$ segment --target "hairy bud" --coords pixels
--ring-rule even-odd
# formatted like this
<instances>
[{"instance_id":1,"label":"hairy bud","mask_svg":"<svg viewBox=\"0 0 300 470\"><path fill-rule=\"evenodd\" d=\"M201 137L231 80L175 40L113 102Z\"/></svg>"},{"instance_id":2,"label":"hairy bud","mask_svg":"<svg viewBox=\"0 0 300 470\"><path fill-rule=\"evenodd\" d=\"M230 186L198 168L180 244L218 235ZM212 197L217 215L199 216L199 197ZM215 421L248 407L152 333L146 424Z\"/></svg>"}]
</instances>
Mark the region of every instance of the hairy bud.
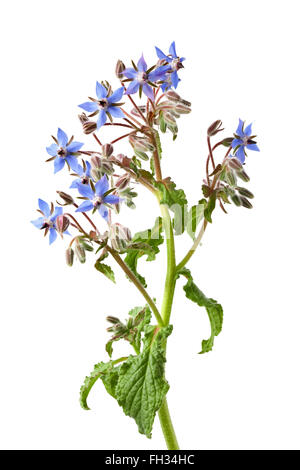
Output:
<instances>
[{"instance_id":1,"label":"hairy bud","mask_svg":"<svg viewBox=\"0 0 300 470\"><path fill-rule=\"evenodd\" d=\"M70 195L66 193L61 191L57 191L57 192L61 198L62 198L65 203L65 205L69 205L74 204L74 200L71 195Z\"/></svg>"},{"instance_id":2,"label":"hairy bud","mask_svg":"<svg viewBox=\"0 0 300 470\"><path fill-rule=\"evenodd\" d=\"M249 182L250 180L250 178L244 170L241 170L237 172L238 177L243 181L245 182Z\"/></svg>"},{"instance_id":3,"label":"hairy bud","mask_svg":"<svg viewBox=\"0 0 300 470\"><path fill-rule=\"evenodd\" d=\"M242 169L242 165L240 161L236 158L234 157L232 157L227 160L228 164L229 167L235 170L239 170Z\"/></svg>"},{"instance_id":4,"label":"hairy bud","mask_svg":"<svg viewBox=\"0 0 300 470\"><path fill-rule=\"evenodd\" d=\"M122 72L124 71L126 67L124 63L120 60L118 60L116 66L115 71L117 78L121 79L123 77L123 73Z\"/></svg>"},{"instance_id":5,"label":"hairy bud","mask_svg":"<svg viewBox=\"0 0 300 470\"><path fill-rule=\"evenodd\" d=\"M219 132L223 131L225 129L220 127L222 126L222 120L216 120L215 122L210 125L207 131L207 135L210 137L215 135Z\"/></svg>"},{"instance_id":6,"label":"hairy bud","mask_svg":"<svg viewBox=\"0 0 300 470\"><path fill-rule=\"evenodd\" d=\"M106 316L106 320L110 323L115 324L121 323L121 321L116 317L112 316L108 316L107 318Z\"/></svg>"},{"instance_id":7,"label":"hairy bud","mask_svg":"<svg viewBox=\"0 0 300 470\"><path fill-rule=\"evenodd\" d=\"M123 251L131 240L132 239L130 230L126 227L125 227L118 223L117 223L110 225L110 232L109 236L113 248L118 251Z\"/></svg>"},{"instance_id":8,"label":"hairy bud","mask_svg":"<svg viewBox=\"0 0 300 470\"><path fill-rule=\"evenodd\" d=\"M236 189L239 193L240 195L250 199L253 199L254 197L253 193L248 190L248 189L240 187L236 187Z\"/></svg>"},{"instance_id":9,"label":"hairy bud","mask_svg":"<svg viewBox=\"0 0 300 470\"><path fill-rule=\"evenodd\" d=\"M102 154L104 157L108 157L112 155L113 151L113 146L110 144L104 144L102 147Z\"/></svg>"},{"instance_id":10,"label":"hairy bud","mask_svg":"<svg viewBox=\"0 0 300 470\"><path fill-rule=\"evenodd\" d=\"M144 152L153 151L154 149L154 147L152 143L145 137L140 137L135 135L131 135L129 138L129 141L132 146L134 149L135 150L139 152Z\"/></svg>"},{"instance_id":11,"label":"hairy bud","mask_svg":"<svg viewBox=\"0 0 300 470\"><path fill-rule=\"evenodd\" d=\"M68 217L66 215L62 214L63 215L60 215L56 218L55 223L56 228L59 234L61 235L66 231L69 226L70 222Z\"/></svg>"},{"instance_id":12,"label":"hairy bud","mask_svg":"<svg viewBox=\"0 0 300 470\"><path fill-rule=\"evenodd\" d=\"M249 209L253 207L249 200L245 197L241 196L240 198L242 206Z\"/></svg>"},{"instance_id":13,"label":"hairy bud","mask_svg":"<svg viewBox=\"0 0 300 470\"><path fill-rule=\"evenodd\" d=\"M80 262L81 263L85 263L86 260L86 256L84 247L78 242L75 247L75 253L77 257Z\"/></svg>"},{"instance_id":14,"label":"hairy bud","mask_svg":"<svg viewBox=\"0 0 300 470\"><path fill-rule=\"evenodd\" d=\"M84 114L86 113L82 113L82 114L78 116L82 124L83 128L83 132L88 135L96 131L97 127L97 123L93 121L90 121L86 115Z\"/></svg>"},{"instance_id":15,"label":"hairy bud","mask_svg":"<svg viewBox=\"0 0 300 470\"><path fill-rule=\"evenodd\" d=\"M129 185L131 177L129 177L131 176L127 173L118 178L115 184L116 187L121 191L123 190Z\"/></svg>"},{"instance_id":16,"label":"hairy bud","mask_svg":"<svg viewBox=\"0 0 300 470\"><path fill-rule=\"evenodd\" d=\"M231 199L233 203L237 206L241 206L241 199L237 194L233 194L232 196L231 194Z\"/></svg>"},{"instance_id":17,"label":"hairy bud","mask_svg":"<svg viewBox=\"0 0 300 470\"><path fill-rule=\"evenodd\" d=\"M74 251L70 246L66 251L66 262L68 266L72 266L73 265L74 257Z\"/></svg>"}]
</instances>

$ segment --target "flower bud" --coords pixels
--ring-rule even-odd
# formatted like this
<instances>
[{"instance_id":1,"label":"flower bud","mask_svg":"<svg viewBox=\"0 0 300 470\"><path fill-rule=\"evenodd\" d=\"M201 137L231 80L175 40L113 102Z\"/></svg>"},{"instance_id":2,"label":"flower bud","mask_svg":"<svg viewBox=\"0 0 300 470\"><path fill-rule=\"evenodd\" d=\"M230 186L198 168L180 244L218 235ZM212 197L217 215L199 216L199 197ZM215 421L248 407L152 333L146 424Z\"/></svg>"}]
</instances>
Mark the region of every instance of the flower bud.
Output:
<instances>
[{"instance_id":1,"label":"flower bud","mask_svg":"<svg viewBox=\"0 0 300 470\"><path fill-rule=\"evenodd\" d=\"M249 182L250 180L250 178L244 170L241 170L237 172L238 177L244 181L245 182Z\"/></svg>"},{"instance_id":2,"label":"flower bud","mask_svg":"<svg viewBox=\"0 0 300 470\"><path fill-rule=\"evenodd\" d=\"M227 161L229 167L235 170L239 170L242 169L242 165L240 161L236 158L234 157L230 157Z\"/></svg>"},{"instance_id":3,"label":"flower bud","mask_svg":"<svg viewBox=\"0 0 300 470\"><path fill-rule=\"evenodd\" d=\"M104 157L108 157L112 155L113 151L113 146L110 144L104 144L102 147L102 154Z\"/></svg>"},{"instance_id":4,"label":"flower bud","mask_svg":"<svg viewBox=\"0 0 300 470\"><path fill-rule=\"evenodd\" d=\"M56 228L59 234L61 235L66 231L69 226L70 222L68 217L66 215L62 214L63 215L60 215L56 218L55 223Z\"/></svg>"},{"instance_id":5,"label":"flower bud","mask_svg":"<svg viewBox=\"0 0 300 470\"><path fill-rule=\"evenodd\" d=\"M177 102L181 101L181 99L180 95L175 92L176 91L170 90L164 95L168 98L168 99L172 101Z\"/></svg>"},{"instance_id":6,"label":"flower bud","mask_svg":"<svg viewBox=\"0 0 300 470\"><path fill-rule=\"evenodd\" d=\"M242 206L249 209L252 208L253 208L253 207L249 200L246 198L242 196L240 197Z\"/></svg>"},{"instance_id":7,"label":"flower bud","mask_svg":"<svg viewBox=\"0 0 300 470\"><path fill-rule=\"evenodd\" d=\"M99 156L95 155L93 155L90 160L92 168L95 169L100 169L101 167L101 158Z\"/></svg>"},{"instance_id":8,"label":"flower bud","mask_svg":"<svg viewBox=\"0 0 300 470\"><path fill-rule=\"evenodd\" d=\"M66 262L68 266L72 266L73 265L74 257L74 251L70 246L66 251Z\"/></svg>"},{"instance_id":9,"label":"flower bud","mask_svg":"<svg viewBox=\"0 0 300 470\"><path fill-rule=\"evenodd\" d=\"M254 197L253 193L248 190L248 189L240 187L236 187L236 188L240 195L250 199L253 199Z\"/></svg>"},{"instance_id":10,"label":"flower bud","mask_svg":"<svg viewBox=\"0 0 300 470\"><path fill-rule=\"evenodd\" d=\"M123 190L129 185L131 177L129 177L131 176L127 173L118 178L115 184L116 187L121 191Z\"/></svg>"},{"instance_id":11,"label":"flower bud","mask_svg":"<svg viewBox=\"0 0 300 470\"><path fill-rule=\"evenodd\" d=\"M166 112L165 114L164 112L164 119L167 124L168 125L173 126L175 125L176 127L176 120L170 112Z\"/></svg>"},{"instance_id":12,"label":"flower bud","mask_svg":"<svg viewBox=\"0 0 300 470\"><path fill-rule=\"evenodd\" d=\"M129 140L129 142L136 151L141 152L145 152L152 151L155 149L154 148L153 144L149 141L147 137L140 137L135 135L131 135L128 140Z\"/></svg>"},{"instance_id":13,"label":"flower bud","mask_svg":"<svg viewBox=\"0 0 300 470\"><path fill-rule=\"evenodd\" d=\"M126 67L124 63L120 60L118 60L116 66L115 71L117 78L121 79L123 77L123 73L122 72L124 71Z\"/></svg>"},{"instance_id":14,"label":"flower bud","mask_svg":"<svg viewBox=\"0 0 300 470\"><path fill-rule=\"evenodd\" d=\"M82 114L78 116L82 124L83 128L83 132L88 135L96 131L97 127L97 123L93 121L90 121L86 115L84 114L86 113L82 113Z\"/></svg>"},{"instance_id":15,"label":"flower bud","mask_svg":"<svg viewBox=\"0 0 300 470\"><path fill-rule=\"evenodd\" d=\"M110 225L110 232L109 237L111 241L112 246L115 250L120 251L124 250L132 239L130 230L126 227L125 227L118 223L117 223Z\"/></svg>"},{"instance_id":16,"label":"flower bud","mask_svg":"<svg viewBox=\"0 0 300 470\"><path fill-rule=\"evenodd\" d=\"M222 121L220 120L216 120L215 122L210 125L207 131L207 135L210 137L215 135L219 132L225 129L221 129L222 123Z\"/></svg>"},{"instance_id":17,"label":"flower bud","mask_svg":"<svg viewBox=\"0 0 300 470\"><path fill-rule=\"evenodd\" d=\"M71 195L70 195L66 193L61 191L57 191L57 192L59 195L63 200L66 204L64 205L67 205L74 204L74 200Z\"/></svg>"},{"instance_id":18,"label":"flower bud","mask_svg":"<svg viewBox=\"0 0 300 470\"><path fill-rule=\"evenodd\" d=\"M241 206L241 199L237 194L233 194L231 197L232 202L237 206Z\"/></svg>"},{"instance_id":19,"label":"flower bud","mask_svg":"<svg viewBox=\"0 0 300 470\"><path fill-rule=\"evenodd\" d=\"M131 159L126 156L123 154L119 154L115 157L113 157L113 160L120 165L127 168L127 167L129 168L130 167Z\"/></svg>"},{"instance_id":20,"label":"flower bud","mask_svg":"<svg viewBox=\"0 0 300 470\"><path fill-rule=\"evenodd\" d=\"M106 320L111 323L114 324L121 323L121 321L116 317L112 316L108 316L107 318L106 316Z\"/></svg>"},{"instance_id":21,"label":"flower bud","mask_svg":"<svg viewBox=\"0 0 300 470\"><path fill-rule=\"evenodd\" d=\"M85 263L86 259L86 256L85 251L82 245L78 242L75 247L75 253L77 257L80 262L81 263Z\"/></svg>"},{"instance_id":22,"label":"flower bud","mask_svg":"<svg viewBox=\"0 0 300 470\"><path fill-rule=\"evenodd\" d=\"M191 112L191 108L190 107L185 105L181 103L180 103L176 105L174 109L178 114L189 114Z\"/></svg>"}]
</instances>

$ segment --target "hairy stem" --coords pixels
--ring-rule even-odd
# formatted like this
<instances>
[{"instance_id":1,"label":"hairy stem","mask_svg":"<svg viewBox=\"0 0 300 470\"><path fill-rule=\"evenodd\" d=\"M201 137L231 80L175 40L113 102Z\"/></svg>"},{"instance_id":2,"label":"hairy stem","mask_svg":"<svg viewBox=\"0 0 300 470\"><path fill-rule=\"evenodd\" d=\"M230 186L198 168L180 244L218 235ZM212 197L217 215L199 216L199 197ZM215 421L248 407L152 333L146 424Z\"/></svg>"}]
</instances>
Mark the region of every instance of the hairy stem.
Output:
<instances>
[{"instance_id":1,"label":"hairy stem","mask_svg":"<svg viewBox=\"0 0 300 470\"><path fill-rule=\"evenodd\" d=\"M171 419L170 415L166 398L165 398L159 411L159 413L158 411L161 426L167 446L168 450L178 450L179 446L174 429Z\"/></svg>"},{"instance_id":2,"label":"hairy stem","mask_svg":"<svg viewBox=\"0 0 300 470\"><path fill-rule=\"evenodd\" d=\"M105 247L111 254L115 260L128 277L133 283L137 288L143 296L147 302L153 313L154 314L159 326L164 326L164 322L154 302L141 283L136 277L129 267L127 266L117 252L108 246Z\"/></svg>"}]
</instances>

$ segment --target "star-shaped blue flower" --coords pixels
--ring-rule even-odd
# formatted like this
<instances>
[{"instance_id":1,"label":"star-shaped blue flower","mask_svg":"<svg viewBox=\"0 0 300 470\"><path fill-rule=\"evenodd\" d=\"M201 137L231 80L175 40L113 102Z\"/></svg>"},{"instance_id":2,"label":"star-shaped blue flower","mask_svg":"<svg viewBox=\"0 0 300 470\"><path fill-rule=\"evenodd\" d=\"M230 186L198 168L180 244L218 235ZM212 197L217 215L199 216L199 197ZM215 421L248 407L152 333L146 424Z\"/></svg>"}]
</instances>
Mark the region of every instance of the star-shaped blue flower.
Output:
<instances>
[{"instance_id":1,"label":"star-shaped blue flower","mask_svg":"<svg viewBox=\"0 0 300 470\"><path fill-rule=\"evenodd\" d=\"M147 70L147 64L142 54L137 64L137 71L133 68L127 68L121 73L129 79L132 80L125 94L135 94L140 88L144 92L146 96L152 100L154 100L154 95L151 83L155 83L159 81L165 81L167 78L167 73L170 69L170 66L168 65L158 67L148 73Z\"/></svg>"},{"instance_id":2,"label":"star-shaped blue flower","mask_svg":"<svg viewBox=\"0 0 300 470\"><path fill-rule=\"evenodd\" d=\"M83 197L87 198L76 210L76 212L85 212L97 209L102 217L107 221L108 219L108 210L105 204L117 204L122 201L119 197L111 194L105 195L109 189L109 184L106 174L95 184L95 192L90 185L79 183L77 184L77 188L79 192Z\"/></svg>"},{"instance_id":3,"label":"star-shaped blue flower","mask_svg":"<svg viewBox=\"0 0 300 470\"><path fill-rule=\"evenodd\" d=\"M169 56L165 55L157 46L156 51L158 58L165 61L169 64L172 71L169 75L167 82L162 85L163 92L173 86L176 89L180 80L177 71L181 68L183 68L182 62L186 59L183 57L180 58L177 54L176 49L175 42L173 41L169 49Z\"/></svg>"},{"instance_id":4,"label":"star-shaped blue flower","mask_svg":"<svg viewBox=\"0 0 300 470\"><path fill-rule=\"evenodd\" d=\"M88 184L91 177L91 164L87 161L85 161L85 170L82 165L78 164L77 168L76 173L78 176L78 178L74 180L70 186L70 188L77 188L79 183L87 185Z\"/></svg>"},{"instance_id":5,"label":"star-shaped blue flower","mask_svg":"<svg viewBox=\"0 0 300 470\"><path fill-rule=\"evenodd\" d=\"M54 162L54 173L56 173L64 168L66 161L72 170L76 171L78 166L77 159L74 155L74 153L78 152L84 144L79 142L74 141L68 144L68 137L66 133L62 129L58 128L57 135L57 142L59 143L54 143L45 149L51 157L55 157Z\"/></svg>"},{"instance_id":6,"label":"star-shaped blue flower","mask_svg":"<svg viewBox=\"0 0 300 470\"><path fill-rule=\"evenodd\" d=\"M39 229L45 229L47 234L49 231L49 244L52 244L56 240L57 236L57 232L55 222L58 216L62 215L63 211L62 207L56 206L52 213L48 203L41 199L38 199L39 211L44 215L30 222ZM70 235L67 230L63 233Z\"/></svg>"},{"instance_id":7,"label":"star-shaped blue flower","mask_svg":"<svg viewBox=\"0 0 300 470\"><path fill-rule=\"evenodd\" d=\"M235 134L235 140L234 138L231 145L234 150L234 156L237 157L242 164L245 162L246 153L245 152L245 148L251 150L255 151L259 151L258 147L253 139L256 136L252 136L252 124L249 124L244 130L245 121L239 120L239 124Z\"/></svg>"},{"instance_id":8,"label":"star-shaped blue flower","mask_svg":"<svg viewBox=\"0 0 300 470\"><path fill-rule=\"evenodd\" d=\"M106 123L107 119L107 113L116 118L124 118L125 116L122 110L118 107L118 103L122 97L124 92L123 86L118 89L110 96L108 96L108 90L102 85L97 81L96 84L96 94L98 99L91 99L91 101L80 104L79 107L83 109L88 112L99 114L97 122L97 130Z\"/></svg>"}]
</instances>

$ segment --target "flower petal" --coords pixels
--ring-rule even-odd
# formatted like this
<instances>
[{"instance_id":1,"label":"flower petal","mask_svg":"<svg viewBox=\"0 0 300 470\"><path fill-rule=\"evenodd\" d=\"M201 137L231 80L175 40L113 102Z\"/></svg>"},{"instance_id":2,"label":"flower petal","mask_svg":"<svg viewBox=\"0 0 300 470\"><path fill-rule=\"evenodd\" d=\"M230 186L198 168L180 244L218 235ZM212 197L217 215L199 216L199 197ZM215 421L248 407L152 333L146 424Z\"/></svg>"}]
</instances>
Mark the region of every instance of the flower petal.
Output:
<instances>
[{"instance_id":1,"label":"flower petal","mask_svg":"<svg viewBox=\"0 0 300 470\"><path fill-rule=\"evenodd\" d=\"M36 227L36 228L41 229L42 225L43 227L44 221L44 217L40 217L30 222Z\"/></svg>"},{"instance_id":2,"label":"flower petal","mask_svg":"<svg viewBox=\"0 0 300 470\"><path fill-rule=\"evenodd\" d=\"M76 157L72 155L69 154L66 156L66 160L71 168L74 172L77 172L78 168L78 162Z\"/></svg>"},{"instance_id":3,"label":"flower petal","mask_svg":"<svg viewBox=\"0 0 300 470\"><path fill-rule=\"evenodd\" d=\"M166 78L166 72L172 69L170 67L169 65L164 65L166 66L161 66L149 73L148 77L151 82L155 82L159 80L165 80Z\"/></svg>"},{"instance_id":4,"label":"flower petal","mask_svg":"<svg viewBox=\"0 0 300 470\"><path fill-rule=\"evenodd\" d=\"M239 161L243 164L245 161L245 157L244 146L241 146L237 151L235 154L235 157L239 159Z\"/></svg>"},{"instance_id":5,"label":"flower petal","mask_svg":"<svg viewBox=\"0 0 300 470\"><path fill-rule=\"evenodd\" d=\"M94 112L98 109L98 105L94 102L88 101L90 102L85 102L79 105L78 106L84 110L88 112Z\"/></svg>"},{"instance_id":6,"label":"flower petal","mask_svg":"<svg viewBox=\"0 0 300 470\"><path fill-rule=\"evenodd\" d=\"M97 81L96 84L96 94L99 100L103 99L101 98L106 98L107 94L107 89L101 84Z\"/></svg>"},{"instance_id":7,"label":"flower petal","mask_svg":"<svg viewBox=\"0 0 300 470\"><path fill-rule=\"evenodd\" d=\"M117 204L123 200L119 197L115 195L108 195L102 200L106 203L111 204Z\"/></svg>"},{"instance_id":8,"label":"flower petal","mask_svg":"<svg viewBox=\"0 0 300 470\"><path fill-rule=\"evenodd\" d=\"M63 208L58 206L56 206L53 213L50 218L50 220L54 222L58 216L62 215L63 213Z\"/></svg>"},{"instance_id":9,"label":"flower petal","mask_svg":"<svg viewBox=\"0 0 300 470\"><path fill-rule=\"evenodd\" d=\"M122 73L127 78L131 79L135 79L137 75L137 71L133 68L129 68L125 69Z\"/></svg>"},{"instance_id":10,"label":"flower petal","mask_svg":"<svg viewBox=\"0 0 300 470\"><path fill-rule=\"evenodd\" d=\"M245 147L248 149L254 151L260 151L257 145L255 144L249 144Z\"/></svg>"},{"instance_id":11,"label":"flower petal","mask_svg":"<svg viewBox=\"0 0 300 470\"><path fill-rule=\"evenodd\" d=\"M177 88L179 81L179 79L177 71L174 71L171 75L172 84L175 89Z\"/></svg>"},{"instance_id":12,"label":"flower petal","mask_svg":"<svg viewBox=\"0 0 300 470\"><path fill-rule=\"evenodd\" d=\"M235 148L239 145L242 145L243 143L244 142L240 139L235 139L237 138L233 139L232 144L231 142L231 147L234 149Z\"/></svg>"},{"instance_id":13,"label":"flower petal","mask_svg":"<svg viewBox=\"0 0 300 470\"><path fill-rule=\"evenodd\" d=\"M177 56L176 48L175 45L175 41L173 41L170 46L169 51L169 52L173 57L174 58L178 57Z\"/></svg>"},{"instance_id":14,"label":"flower petal","mask_svg":"<svg viewBox=\"0 0 300 470\"><path fill-rule=\"evenodd\" d=\"M123 112L119 107L113 106L109 106L108 109L108 111L113 117L118 118L125 118L125 116Z\"/></svg>"},{"instance_id":15,"label":"flower petal","mask_svg":"<svg viewBox=\"0 0 300 470\"><path fill-rule=\"evenodd\" d=\"M146 72L147 68L147 63L145 61L143 54L142 55L137 64L138 70L141 71Z\"/></svg>"},{"instance_id":16,"label":"flower petal","mask_svg":"<svg viewBox=\"0 0 300 470\"><path fill-rule=\"evenodd\" d=\"M127 95L133 94L137 92L139 88L140 85L138 81L137 80L133 80L135 81L132 81L128 87L126 92L124 93Z\"/></svg>"},{"instance_id":17,"label":"flower petal","mask_svg":"<svg viewBox=\"0 0 300 470\"><path fill-rule=\"evenodd\" d=\"M62 129L58 128L57 135L57 139L60 146L65 147L67 147L66 146L68 142L68 137L67 135Z\"/></svg>"},{"instance_id":18,"label":"flower petal","mask_svg":"<svg viewBox=\"0 0 300 470\"><path fill-rule=\"evenodd\" d=\"M107 120L107 116L105 111L104 110L100 110L99 112L99 116L97 122L97 129L98 129L103 126L106 122Z\"/></svg>"},{"instance_id":19,"label":"flower petal","mask_svg":"<svg viewBox=\"0 0 300 470\"><path fill-rule=\"evenodd\" d=\"M47 218L50 216L50 208L48 204L48 203L41 199L38 199L38 202L39 208Z\"/></svg>"},{"instance_id":20,"label":"flower petal","mask_svg":"<svg viewBox=\"0 0 300 470\"><path fill-rule=\"evenodd\" d=\"M243 134L243 130L244 120L243 122L240 118L239 120L239 124L237 128L236 133L239 136L243 136L244 132Z\"/></svg>"},{"instance_id":21,"label":"flower petal","mask_svg":"<svg viewBox=\"0 0 300 470\"><path fill-rule=\"evenodd\" d=\"M82 179L78 178L74 180L71 184L69 188L71 189L75 188L76 189L78 188L78 184L81 184L81 180Z\"/></svg>"},{"instance_id":22,"label":"flower petal","mask_svg":"<svg viewBox=\"0 0 300 470\"><path fill-rule=\"evenodd\" d=\"M108 98L108 102L109 104L118 102L119 101L120 101L124 93L124 87L120 87L109 97Z\"/></svg>"},{"instance_id":23,"label":"flower petal","mask_svg":"<svg viewBox=\"0 0 300 470\"><path fill-rule=\"evenodd\" d=\"M75 212L86 212L92 210L93 208L94 207L92 202L90 201L85 201L80 204L80 205L76 210Z\"/></svg>"},{"instance_id":24,"label":"flower petal","mask_svg":"<svg viewBox=\"0 0 300 470\"><path fill-rule=\"evenodd\" d=\"M162 60L167 60L165 61L170 62L172 59L167 56L157 47L155 47L158 58Z\"/></svg>"},{"instance_id":25,"label":"flower petal","mask_svg":"<svg viewBox=\"0 0 300 470\"><path fill-rule=\"evenodd\" d=\"M56 156L57 155L58 145L54 143L52 144L48 147L46 147L46 150L48 154L52 156Z\"/></svg>"},{"instance_id":26,"label":"flower petal","mask_svg":"<svg viewBox=\"0 0 300 470\"><path fill-rule=\"evenodd\" d=\"M143 91L147 97L151 99L153 102L154 100L154 94L151 86L146 83L144 83L143 86Z\"/></svg>"},{"instance_id":27,"label":"flower petal","mask_svg":"<svg viewBox=\"0 0 300 470\"><path fill-rule=\"evenodd\" d=\"M81 182L77 184L77 188L79 192L82 196L87 197L90 199L93 199L94 197L94 193L92 189L89 184L82 184Z\"/></svg>"},{"instance_id":28,"label":"flower petal","mask_svg":"<svg viewBox=\"0 0 300 470\"><path fill-rule=\"evenodd\" d=\"M101 204L98 209L99 212L102 217L107 221L108 221L108 209L102 204Z\"/></svg>"},{"instance_id":29,"label":"flower petal","mask_svg":"<svg viewBox=\"0 0 300 470\"><path fill-rule=\"evenodd\" d=\"M250 137L252 133L252 123L250 124L245 128L244 133L246 136Z\"/></svg>"},{"instance_id":30,"label":"flower petal","mask_svg":"<svg viewBox=\"0 0 300 470\"><path fill-rule=\"evenodd\" d=\"M95 193L96 195L101 197L104 193L108 191L109 187L109 183L106 175L104 175L95 185Z\"/></svg>"},{"instance_id":31,"label":"flower petal","mask_svg":"<svg viewBox=\"0 0 300 470\"><path fill-rule=\"evenodd\" d=\"M50 228L49 233L49 243L50 245L55 241L57 237L57 233L55 229L54 228Z\"/></svg>"},{"instance_id":32,"label":"flower petal","mask_svg":"<svg viewBox=\"0 0 300 470\"><path fill-rule=\"evenodd\" d=\"M90 162L86 161L85 164L86 162L86 173L85 171L86 176L90 177L91 175L91 166Z\"/></svg>"},{"instance_id":33,"label":"flower petal","mask_svg":"<svg viewBox=\"0 0 300 470\"><path fill-rule=\"evenodd\" d=\"M84 144L80 142L74 141L69 145L67 147L67 151L70 152L75 153L79 150L81 149Z\"/></svg>"}]
</instances>

